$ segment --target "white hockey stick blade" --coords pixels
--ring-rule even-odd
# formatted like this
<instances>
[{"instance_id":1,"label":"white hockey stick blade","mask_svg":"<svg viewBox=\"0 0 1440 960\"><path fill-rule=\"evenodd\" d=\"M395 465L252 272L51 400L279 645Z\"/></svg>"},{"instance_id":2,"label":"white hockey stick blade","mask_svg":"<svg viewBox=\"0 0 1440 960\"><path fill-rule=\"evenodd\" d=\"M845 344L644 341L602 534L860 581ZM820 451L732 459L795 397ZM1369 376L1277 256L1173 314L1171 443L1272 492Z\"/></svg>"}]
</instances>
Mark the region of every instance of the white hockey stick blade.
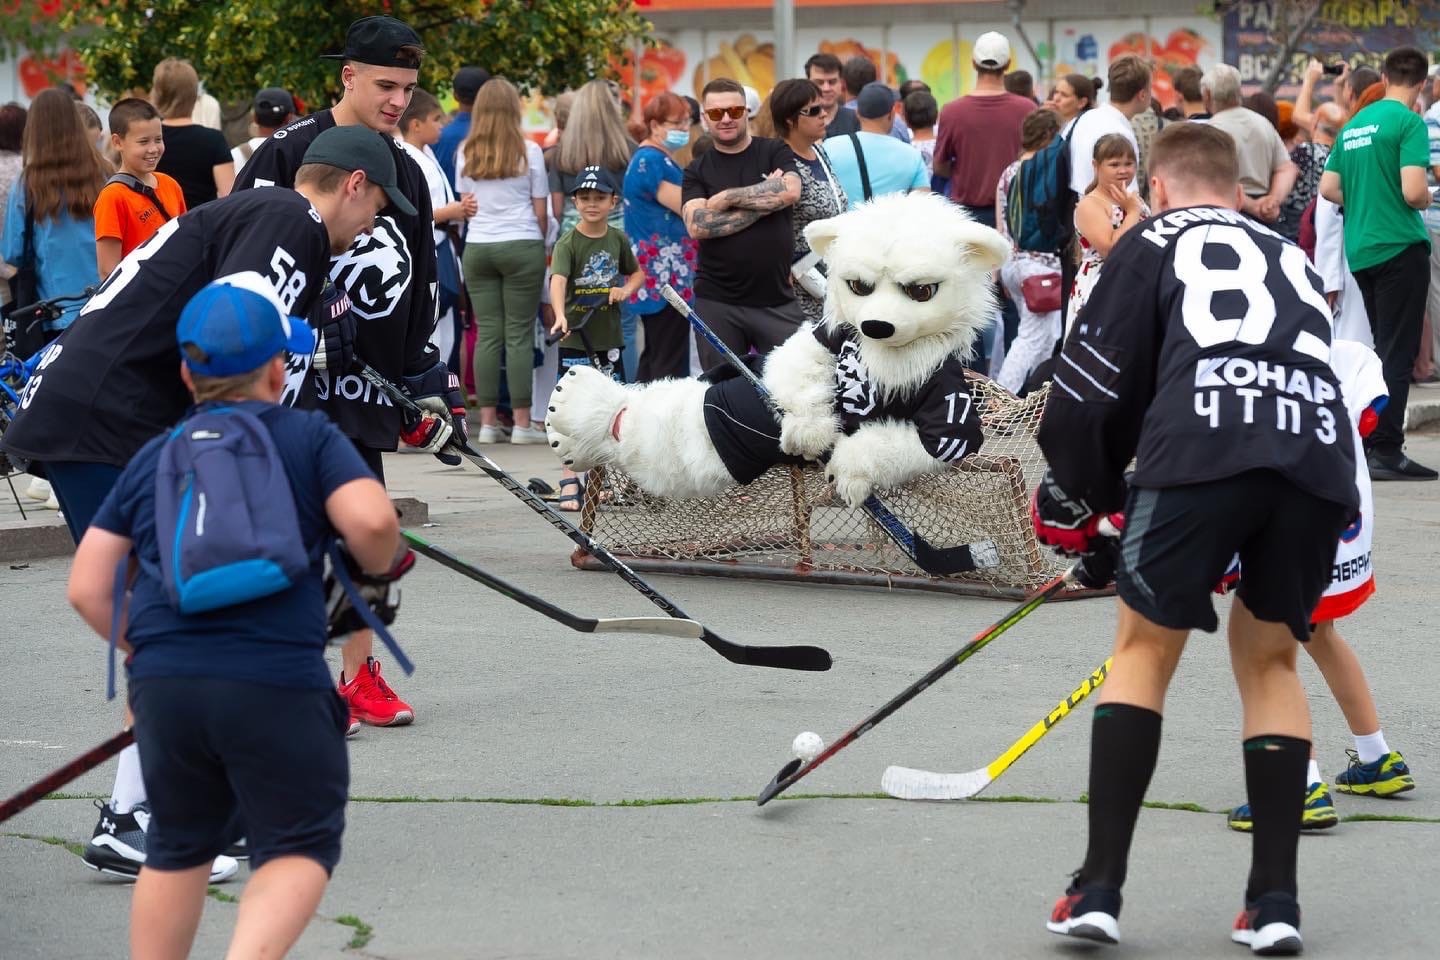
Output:
<instances>
[{"instance_id":1,"label":"white hockey stick blade","mask_svg":"<svg viewBox=\"0 0 1440 960\"><path fill-rule=\"evenodd\" d=\"M882 789L893 797L904 800L961 800L974 797L987 788L994 779L987 768L961 773L942 773L891 765L882 776Z\"/></svg>"},{"instance_id":2,"label":"white hockey stick blade","mask_svg":"<svg viewBox=\"0 0 1440 960\"><path fill-rule=\"evenodd\" d=\"M666 617L632 617L628 618L601 618L595 620L592 632L632 632L681 638L696 639L703 635L704 627L696 621L682 618Z\"/></svg>"}]
</instances>

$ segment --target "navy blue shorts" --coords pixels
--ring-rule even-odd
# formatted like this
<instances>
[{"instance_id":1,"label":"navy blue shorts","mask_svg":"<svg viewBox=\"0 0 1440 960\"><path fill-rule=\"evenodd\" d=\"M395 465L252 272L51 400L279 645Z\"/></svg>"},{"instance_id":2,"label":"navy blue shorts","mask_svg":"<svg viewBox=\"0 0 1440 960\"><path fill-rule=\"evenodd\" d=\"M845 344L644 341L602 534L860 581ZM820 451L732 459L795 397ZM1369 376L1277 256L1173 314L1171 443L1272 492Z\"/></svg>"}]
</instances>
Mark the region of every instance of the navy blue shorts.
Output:
<instances>
[{"instance_id":1,"label":"navy blue shorts","mask_svg":"<svg viewBox=\"0 0 1440 960\"><path fill-rule=\"evenodd\" d=\"M177 871L208 863L243 835L247 841L252 870L283 854L306 856L332 872L340 857L349 779L347 746L348 709L335 690L296 689L205 677L153 677L130 681L129 700L135 715L135 731L152 817L147 833L147 867Z\"/></svg>"}]
</instances>

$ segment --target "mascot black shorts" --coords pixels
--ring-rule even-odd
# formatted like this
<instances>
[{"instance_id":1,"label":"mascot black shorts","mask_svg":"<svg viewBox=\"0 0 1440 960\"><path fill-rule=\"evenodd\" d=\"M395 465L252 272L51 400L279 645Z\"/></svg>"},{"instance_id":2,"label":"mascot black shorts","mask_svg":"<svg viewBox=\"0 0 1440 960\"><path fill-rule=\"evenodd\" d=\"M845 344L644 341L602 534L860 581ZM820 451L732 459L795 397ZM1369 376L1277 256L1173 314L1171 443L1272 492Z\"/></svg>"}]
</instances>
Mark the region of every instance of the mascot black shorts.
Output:
<instances>
[{"instance_id":1,"label":"mascot black shorts","mask_svg":"<svg viewBox=\"0 0 1440 960\"><path fill-rule=\"evenodd\" d=\"M712 385L706 392L704 402L705 425L715 450L737 483L748 484L756 479L772 466L781 463L804 463L803 459L786 455L781 451L779 442L780 428L777 420L748 380L737 375Z\"/></svg>"},{"instance_id":2,"label":"mascot black shorts","mask_svg":"<svg viewBox=\"0 0 1440 960\"><path fill-rule=\"evenodd\" d=\"M1163 489L1130 488L1116 590L1125 603L1153 623L1172 629L1201 629L1212 633L1219 627L1212 600L1214 589L1237 553L1241 561L1238 595L1258 620L1287 624L1298 641L1308 640L1311 614L1329 581L1339 538L1349 521L1347 508L1302 491L1276 471L1254 470L1221 480Z\"/></svg>"}]
</instances>

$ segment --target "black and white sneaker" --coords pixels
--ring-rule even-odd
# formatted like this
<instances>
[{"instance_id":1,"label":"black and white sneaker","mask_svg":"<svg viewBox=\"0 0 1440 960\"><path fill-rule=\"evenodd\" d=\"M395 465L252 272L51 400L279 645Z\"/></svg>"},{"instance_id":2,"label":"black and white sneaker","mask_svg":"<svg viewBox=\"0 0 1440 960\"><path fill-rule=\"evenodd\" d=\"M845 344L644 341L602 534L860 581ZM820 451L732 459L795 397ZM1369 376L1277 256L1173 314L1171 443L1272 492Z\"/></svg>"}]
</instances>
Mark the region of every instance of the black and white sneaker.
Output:
<instances>
[{"instance_id":1,"label":"black and white sneaker","mask_svg":"<svg viewBox=\"0 0 1440 960\"><path fill-rule=\"evenodd\" d=\"M1231 935L1232 941L1249 946L1254 954L1264 956L1296 956L1303 952L1303 944L1299 930L1300 909L1294 896L1281 892L1265 893L1253 902L1248 902L1237 917Z\"/></svg>"},{"instance_id":2,"label":"black and white sneaker","mask_svg":"<svg viewBox=\"0 0 1440 960\"><path fill-rule=\"evenodd\" d=\"M95 805L101 812L92 837L82 853L82 860L87 867L109 875L133 881L137 878L146 856L146 835L151 815L147 804L138 804L130 813L116 814L108 802L95 801ZM231 879L238 871L238 864L234 858L223 855L216 858L212 865L209 883L220 883Z\"/></svg>"},{"instance_id":3,"label":"black and white sneaker","mask_svg":"<svg viewBox=\"0 0 1440 960\"><path fill-rule=\"evenodd\" d=\"M1049 932L1112 945L1119 942L1118 916L1122 903L1120 890L1097 886L1072 884L1056 903L1046 925Z\"/></svg>"}]
</instances>

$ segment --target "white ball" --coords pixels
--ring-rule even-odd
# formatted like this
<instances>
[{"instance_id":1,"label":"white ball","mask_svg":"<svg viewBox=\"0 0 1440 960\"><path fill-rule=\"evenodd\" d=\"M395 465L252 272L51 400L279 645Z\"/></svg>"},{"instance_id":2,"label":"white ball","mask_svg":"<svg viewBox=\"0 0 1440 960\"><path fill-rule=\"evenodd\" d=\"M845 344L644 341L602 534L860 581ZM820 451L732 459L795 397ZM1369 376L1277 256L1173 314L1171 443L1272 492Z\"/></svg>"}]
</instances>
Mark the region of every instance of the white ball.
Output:
<instances>
[{"instance_id":1,"label":"white ball","mask_svg":"<svg viewBox=\"0 0 1440 960\"><path fill-rule=\"evenodd\" d=\"M792 750L796 757L807 764L820 754L824 748L824 743L821 737L816 733L806 731L796 736L792 744Z\"/></svg>"}]
</instances>

